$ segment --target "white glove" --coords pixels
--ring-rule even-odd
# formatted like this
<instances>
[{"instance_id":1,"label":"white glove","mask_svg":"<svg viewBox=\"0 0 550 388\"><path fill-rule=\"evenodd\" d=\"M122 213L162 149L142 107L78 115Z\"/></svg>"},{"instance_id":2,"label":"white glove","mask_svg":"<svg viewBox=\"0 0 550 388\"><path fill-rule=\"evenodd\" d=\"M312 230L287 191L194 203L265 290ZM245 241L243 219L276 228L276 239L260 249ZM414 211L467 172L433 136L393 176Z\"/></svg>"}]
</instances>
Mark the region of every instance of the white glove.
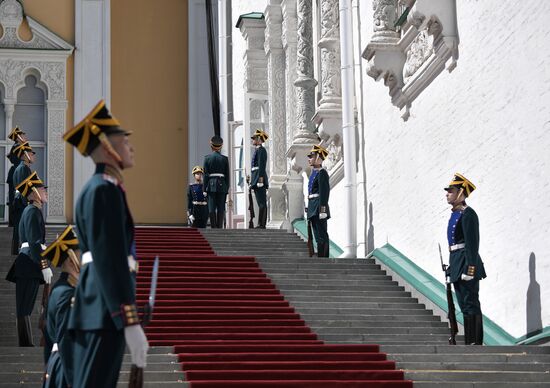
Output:
<instances>
[{"instance_id":1,"label":"white glove","mask_svg":"<svg viewBox=\"0 0 550 388\"><path fill-rule=\"evenodd\" d=\"M257 183L257 185L255 185L259 188L261 188L265 185L262 183Z\"/></svg>"},{"instance_id":2,"label":"white glove","mask_svg":"<svg viewBox=\"0 0 550 388\"><path fill-rule=\"evenodd\" d=\"M472 276L470 276L465 274L461 274L461 279L465 281L469 281L473 279L475 278Z\"/></svg>"},{"instance_id":3,"label":"white glove","mask_svg":"<svg viewBox=\"0 0 550 388\"><path fill-rule=\"evenodd\" d=\"M207 195L207 192L203 192L203 194L206 198Z\"/></svg>"},{"instance_id":4,"label":"white glove","mask_svg":"<svg viewBox=\"0 0 550 388\"><path fill-rule=\"evenodd\" d=\"M195 217L192 215L189 216L189 220L192 224L195 220Z\"/></svg>"},{"instance_id":5,"label":"white glove","mask_svg":"<svg viewBox=\"0 0 550 388\"><path fill-rule=\"evenodd\" d=\"M327 213L320 213L319 215L319 219L322 219L320 220L327 218Z\"/></svg>"},{"instance_id":6,"label":"white glove","mask_svg":"<svg viewBox=\"0 0 550 388\"><path fill-rule=\"evenodd\" d=\"M45 283L50 284L51 284L52 279L53 277L53 273L50 267L46 268L41 270Z\"/></svg>"},{"instance_id":7,"label":"white glove","mask_svg":"<svg viewBox=\"0 0 550 388\"><path fill-rule=\"evenodd\" d=\"M126 343L130 351L131 355L131 359L133 364L140 368L144 368L146 365L146 359L147 353L149 346L145 335L142 326L138 324L134 325L124 327L124 332Z\"/></svg>"}]
</instances>

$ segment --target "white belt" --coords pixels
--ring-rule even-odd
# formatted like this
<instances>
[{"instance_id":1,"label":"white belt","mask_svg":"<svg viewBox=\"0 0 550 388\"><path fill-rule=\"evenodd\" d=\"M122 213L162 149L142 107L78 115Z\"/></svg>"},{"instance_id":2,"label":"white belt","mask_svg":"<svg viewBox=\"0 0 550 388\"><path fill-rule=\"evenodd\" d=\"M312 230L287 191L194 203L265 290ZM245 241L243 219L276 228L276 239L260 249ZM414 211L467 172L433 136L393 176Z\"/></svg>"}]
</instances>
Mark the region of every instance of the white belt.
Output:
<instances>
[{"instance_id":1,"label":"white belt","mask_svg":"<svg viewBox=\"0 0 550 388\"><path fill-rule=\"evenodd\" d=\"M459 243L461 244L457 244L449 246L449 251L455 251L460 249L465 248L465 243Z\"/></svg>"},{"instance_id":2,"label":"white belt","mask_svg":"<svg viewBox=\"0 0 550 388\"><path fill-rule=\"evenodd\" d=\"M205 201L202 202L198 201L192 201L192 204L195 205L207 205L207 202Z\"/></svg>"},{"instance_id":3,"label":"white belt","mask_svg":"<svg viewBox=\"0 0 550 388\"><path fill-rule=\"evenodd\" d=\"M251 170L252 171L258 170L260 168L258 167L252 167Z\"/></svg>"},{"instance_id":4,"label":"white belt","mask_svg":"<svg viewBox=\"0 0 550 388\"><path fill-rule=\"evenodd\" d=\"M132 255L128 255L127 259L128 261L128 265L131 272L136 272L138 267L137 262L133 256ZM88 252L84 252L82 256L81 261L82 266L89 263L93 262L93 257L90 251L86 251Z\"/></svg>"},{"instance_id":5,"label":"white belt","mask_svg":"<svg viewBox=\"0 0 550 388\"><path fill-rule=\"evenodd\" d=\"M51 353L59 351L58 350L58 343L54 343L51 350Z\"/></svg>"},{"instance_id":6,"label":"white belt","mask_svg":"<svg viewBox=\"0 0 550 388\"><path fill-rule=\"evenodd\" d=\"M225 177L225 175L221 173L213 173L208 175L210 176L208 177Z\"/></svg>"},{"instance_id":7,"label":"white belt","mask_svg":"<svg viewBox=\"0 0 550 388\"><path fill-rule=\"evenodd\" d=\"M20 249L27 248L31 247L30 246L28 242L23 242L21 245ZM42 250L44 250L48 247L46 245L42 244L41 245Z\"/></svg>"},{"instance_id":8,"label":"white belt","mask_svg":"<svg viewBox=\"0 0 550 388\"><path fill-rule=\"evenodd\" d=\"M317 193L313 194L310 194L308 197L308 199L311 199L319 197L319 194Z\"/></svg>"}]
</instances>

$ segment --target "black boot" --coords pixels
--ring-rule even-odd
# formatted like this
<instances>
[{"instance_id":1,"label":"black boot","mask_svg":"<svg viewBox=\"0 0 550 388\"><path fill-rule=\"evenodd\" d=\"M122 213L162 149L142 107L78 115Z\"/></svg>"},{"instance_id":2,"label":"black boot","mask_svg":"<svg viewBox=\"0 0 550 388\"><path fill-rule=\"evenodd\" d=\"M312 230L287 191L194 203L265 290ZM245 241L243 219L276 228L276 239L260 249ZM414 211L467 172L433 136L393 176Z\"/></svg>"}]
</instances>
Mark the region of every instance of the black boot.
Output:
<instances>
[{"instance_id":1,"label":"black boot","mask_svg":"<svg viewBox=\"0 0 550 388\"><path fill-rule=\"evenodd\" d=\"M266 227L267 213L267 208L259 208L258 220L258 224L256 228L263 229L267 228Z\"/></svg>"},{"instance_id":2,"label":"black boot","mask_svg":"<svg viewBox=\"0 0 550 388\"><path fill-rule=\"evenodd\" d=\"M473 342L477 345L483 345L483 315L481 314L476 314L474 320L474 327L475 337Z\"/></svg>"},{"instance_id":3,"label":"black boot","mask_svg":"<svg viewBox=\"0 0 550 388\"><path fill-rule=\"evenodd\" d=\"M32 329L30 320L30 316L23 316L21 317L17 317L17 328L19 340L19 347L34 347L32 335Z\"/></svg>"},{"instance_id":4,"label":"black boot","mask_svg":"<svg viewBox=\"0 0 550 388\"><path fill-rule=\"evenodd\" d=\"M325 243L324 246L325 250L324 253L324 257L327 257L327 259L330 255L330 243Z\"/></svg>"},{"instance_id":5,"label":"black boot","mask_svg":"<svg viewBox=\"0 0 550 388\"><path fill-rule=\"evenodd\" d=\"M216 213L214 212L210 213L209 214L211 228L217 228L217 222Z\"/></svg>"},{"instance_id":6,"label":"black boot","mask_svg":"<svg viewBox=\"0 0 550 388\"><path fill-rule=\"evenodd\" d=\"M224 224L225 214L224 212L218 212L217 215L217 228L224 228Z\"/></svg>"},{"instance_id":7,"label":"black boot","mask_svg":"<svg viewBox=\"0 0 550 388\"><path fill-rule=\"evenodd\" d=\"M464 320L464 341L465 345L471 345L475 343L475 316L473 315L469 315L463 314Z\"/></svg>"}]
</instances>

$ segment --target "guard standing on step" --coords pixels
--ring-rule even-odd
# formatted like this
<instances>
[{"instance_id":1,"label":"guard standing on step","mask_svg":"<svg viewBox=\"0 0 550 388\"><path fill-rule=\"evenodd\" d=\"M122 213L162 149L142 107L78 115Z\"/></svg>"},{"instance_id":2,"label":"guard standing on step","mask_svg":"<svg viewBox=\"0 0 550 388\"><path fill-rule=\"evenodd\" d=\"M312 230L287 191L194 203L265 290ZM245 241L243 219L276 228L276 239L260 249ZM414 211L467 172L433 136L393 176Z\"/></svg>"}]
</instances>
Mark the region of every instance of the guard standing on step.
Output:
<instances>
[{"instance_id":1,"label":"guard standing on step","mask_svg":"<svg viewBox=\"0 0 550 388\"><path fill-rule=\"evenodd\" d=\"M13 217L13 209L16 191L15 186L13 179L14 172L18 165L20 160L15 151L18 146L28 140L26 134L20 128L16 126L10 133L7 137L14 142L7 157L12 165L8 171L6 183L8 184L8 201L9 215L8 226L12 227L14 222Z\"/></svg>"},{"instance_id":2,"label":"guard standing on step","mask_svg":"<svg viewBox=\"0 0 550 388\"><path fill-rule=\"evenodd\" d=\"M252 140L252 145L256 148L252 157L251 176L250 186L254 191L259 211L257 228L265 229L267 220L267 189L269 188L266 170L267 160L267 152L263 145L264 142L268 140L268 135L262 129L257 129L251 138Z\"/></svg>"},{"instance_id":3,"label":"guard standing on step","mask_svg":"<svg viewBox=\"0 0 550 388\"><path fill-rule=\"evenodd\" d=\"M30 165L34 163L35 159L35 153L30 146L28 142L24 142L15 147L14 151L19 160L18 164L13 173L13 178L12 178L14 187L16 187L28 177L31 175L31 170ZM12 254L17 255L19 251L20 242L19 235L19 230L18 226L21 215L27 204L26 198L16 191L13 202L13 227L14 225L12 240Z\"/></svg>"},{"instance_id":4,"label":"guard standing on step","mask_svg":"<svg viewBox=\"0 0 550 388\"><path fill-rule=\"evenodd\" d=\"M212 152L210 155L205 156L203 165L204 167L204 190L207 194L207 198L210 221L212 228L223 228L225 216L225 207L226 199L230 184L230 179L229 162L226 156L221 154L221 150L223 145L223 139L218 136L213 136L210 141Z\"/></svg>"},{"instance_id":5,"label":"guard standing on step","mask_svg":"<svg viewBox=\"0 0 550 388\"><path fill-rule=\"evenodd\" d=\"M445 189L447 192L446 196L448 204L452 206L452 212L449 220L447 232L450 254L450 264L448 269L451 283L453 283L459 305L464 317L465 341L466 345L474 344L483 345L483 324L479 298L479 281L487 276L479 252L479 221L476 212L466 204L465 200L476 189L475 185L461 174L455 173L454 178Z\"/></svg>"},{"instance_id":6,"label":"guard standing on step","mask_svg":"<svg viewBox=\"0 0 550 388\"><path fill-rule=\"evenodd\" d=\"M59 237L42 252L42 257L50 261L52 266L62 269L59 279L54 284L49 297L46 318L45 342L50 346L45 351L46 376L44 388L61 388L72 386L72 372L73 342L67 331L71 302L80 273L80 254L77 236L75 234L72 226L68 226Z\"/></svg>"},{"instance_id":7,"label":"guard standing on step","mask_svg":"<svg viewBox=\"0 0 550 388\"><path fill-rule=\"evenodd\" d=\"M322 167L322 163L328 155L328 151L320 145L314 145L308 156L308 162L312 169L309 179L308 188L308 196L307 217L312 226L314 236L317 242L317 247L318 257L329 257L329 238L327 228L327 221L330 217L329 200L330 191L329 176L326 170Z\"/></svg>"},{"instance_id":8,"label":"guard standing on step","mask_svg":"<svg viewBox=\"0 0 550 388\"><path fill-rule=\"evenodd\" d=\"M204 172L203 168L199 166L195 166L192 171L195 182L189 185L188 190L188 218L192 227L201 228L206 228L208 220L208 205L206 192L204 192L203 177Z\"/></svg>"},{"instance_id":9,"label":"guard standing on step","mask_svg":"<svg viewBox=\"0 0 550 388\"><path fill-rule=\"evenodd\" d=\"M46 187L40 178L35 171L15 188L29 201L22 214L19 223L19 236L22 242L19 254L15 260L6 277L7 281L16 282L16 295L17 327L19 342L19 346L28 347L34 346L30 319L35 303L40 284L51 283L53 274L48 261L41 256L45 241L45 225L42 212L42 206L48 199Z\"/></svg>"},{"instance_id":10,"label":"guard standing on step","mask_svg":"<svg viewBox=\"0 0 550 388\"><path fill-rule=\"evenodd\" d=\"M82 267L71 310L68 327L74 339L73 387L116 387L126 344L130 350L132 363L141 368L145 367L148 342L139 321L136 303L136 278L137 262L133 255L134 237L134 224L127 204L123 181L122 170L134 166L133 149L127 137L131 132L120 127L119 121L112 117L104 102L100 101L82 121L64 135L64 140L76 147L82 155L91 157L96 165L95 173L84 186L76 202L75 219L82 259Z\"/></svg>"}]
</instances>

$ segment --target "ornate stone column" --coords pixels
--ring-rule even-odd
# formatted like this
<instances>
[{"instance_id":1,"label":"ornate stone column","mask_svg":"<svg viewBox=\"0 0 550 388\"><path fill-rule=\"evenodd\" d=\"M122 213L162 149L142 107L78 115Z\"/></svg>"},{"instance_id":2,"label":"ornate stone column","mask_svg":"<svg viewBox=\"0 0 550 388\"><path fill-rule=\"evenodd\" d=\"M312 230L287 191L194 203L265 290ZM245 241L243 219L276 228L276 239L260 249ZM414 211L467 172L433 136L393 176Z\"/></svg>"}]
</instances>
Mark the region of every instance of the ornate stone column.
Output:
<instances>
[{"instance_id":1,"label":"ornate stone column","mask_svg":"<svg viewBox=\"0 0 550 388\"><path fill-rule=\"evenodd\" d=\"M315 87L318 83L313 77L314 73L313 62L312 11L312 0L298 0L297 7L297 58L296 65L297 77L294 82L296 102L295 121L288 124L294 127L292 143L287 152L287 156L290 160L293 171L286 185L288 193L289 211L289 220L303 217L303 207L304 203L303 192L303 179L301 174L308 171L306 155L313 144L317 143L317 136L314 132L315 128L312 119L315 109ZM285 2L286 13L292 16L289 2ZM287 46L287 56L291 49Z\"/></svg>"},{"instance_id":2,"label":"ornate stone column","mask_svg":"<svg viewBox=\"0 0 550 388\"><path fill-rule=\"evenodd\" d=\"M325 142L335 142L338 146L341 142L342 116L342 93L340 69L340 41L339 4L338 0L321 0L320 6L321 12L320 28L321 32L321 38L317 44L320 49L321 75L321 98L318 109L313 118L314 122L319 126L319 135Z\"/></svg>"},{"instance_id":3,"label":"ornate stone column","mask_svg":"<svg viewBox=\"0 0 550 388\"><path fill-rule=\"evenodd\" d=\"M270 0L264 13L266 25L265 42L265 52L267 57L269 108L269 128L270 132L269 151L270 172L269 177L269 207L270 215L268 227L275 228L288 228L288 221L286 217L286 200L283 186L286 180L287 170L286 154L285 113L286 102L285 97L285 57L281 40L282 30L282 17L281 0Z\"/></svg>"}]
</instances>

